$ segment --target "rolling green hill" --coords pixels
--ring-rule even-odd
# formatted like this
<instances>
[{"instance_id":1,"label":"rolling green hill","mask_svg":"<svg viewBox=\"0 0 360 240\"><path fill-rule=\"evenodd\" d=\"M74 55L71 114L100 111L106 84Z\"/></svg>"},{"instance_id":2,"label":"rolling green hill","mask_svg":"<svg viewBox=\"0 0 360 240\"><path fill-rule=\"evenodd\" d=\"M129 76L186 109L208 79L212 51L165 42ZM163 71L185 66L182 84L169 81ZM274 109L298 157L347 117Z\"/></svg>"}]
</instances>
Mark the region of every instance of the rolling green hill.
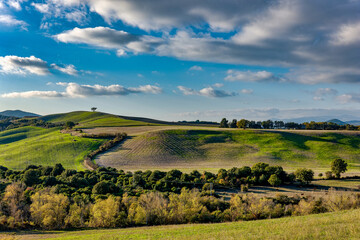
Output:
<instances>
[{"instance_id":1,"label":"rolling green hill","mask_svg":"<svg viewBox=\"0 0 360 240\"><path fill-rule=\"evenodd\" d=\"M68 134L60 133L59 128L44 129L37 127L23 127L15 129L0 132L0 165L2 165L12 169L22 169L28 165L32 164L39 165L53 165L60 162L66 168L84 169L82 162L84 157L93 150L98 148L104 140L75 137Z\"/></svg>"},{"instance_id":2,"label":"rolling green hill","mask_svg":"<svg viewBox=\"0 0 360 240\"><path fill-rule=\"evenodd\" d=\"M340 132L298 131L286 131L240 130L229 131L223 130L214 131L206 130L182 130L178 129L146 133L126 140L122 145L98 157L96 161L102 165L115 167L127 170L143 169L169 169L173 168L184 169L202 169L207 170L246 165L252 165L259 161L282 165L287 168L307 167L312 168L329 168L331 161L340 157L349 162L349 169L360 170L360 139L356 132Z\"/></svg>"},{"instance_id":3,"label":"rolling green hill","mask_svg":"<svg viewBox=\"0 0 360 240\"><path fill-rule=\"evenodd\" d=\"M75 111L75 112L49 115L41 117L39 119L55 123L64 123L70 121L80 124L76 128L85 128L106 127L118 127L141 126L156 125L160 125L153 123L138 121L129 119L124 119L118 116L110 114L98 112Z\"/></svg>"},{"instance_id":4,"label":"rolling green hill","mask_svg":"<svg viewBox=\"0 0 360 240\"><path fill-rule=\"evenodd\" d=\"M144 227L119 229L66 231L36 232L22 232L15 234L0 234L3 239L12 240L44 239L71 240L75 239L80 240L90 239L94 240L107 239L119 240L124 239L325 239L358 239L360 235L360 209L354 210L304 216L242 222L207 224L172 225L166 226Z\"/></svg>"}]
</instances>

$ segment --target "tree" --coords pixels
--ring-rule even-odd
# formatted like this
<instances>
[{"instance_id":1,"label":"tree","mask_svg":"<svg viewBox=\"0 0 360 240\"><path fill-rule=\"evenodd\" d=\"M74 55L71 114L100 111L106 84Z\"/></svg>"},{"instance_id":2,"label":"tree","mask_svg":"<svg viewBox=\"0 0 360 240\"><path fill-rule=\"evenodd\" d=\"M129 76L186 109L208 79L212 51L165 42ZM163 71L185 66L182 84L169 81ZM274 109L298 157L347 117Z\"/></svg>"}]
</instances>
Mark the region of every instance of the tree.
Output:
<instances>
[{"instance_id":1,"label":"tree","mask_svg":"<svg viewBox=\"0 0 360 240\"><path fill-rule=\"evenodd\" d=\"M93 112L94 112L98 109L96 107L92 107L91 110Z\"/></svg>"},{"instance_id":2,"label":"tree","mask_svg":"<svg viewBox=\"0 0 360 240\"><path fill-rule=\"evenodd\" d=\"M69 121L65 123L65 127L68 129L72 129L75 125L75 123L71 121Z\"/></svg>"},{"instance_id":3,"label":"tree","mask_svg":"<svg viewBox=\"0 0 360 240\"><path fill-rule=\"evenodd\" d=\"M335 159L331 164L331 170L333 174L334 174L336 178L340 178L340 174L346 172L347 170L347 163L343 160L339 158L337 159Z\"/></svg>"},{"instance_id":4,"label":"tree","mask_svg":"<svg viewBox=\"0 0 360 240\"><path fill-rule=\"evenodd\" d=\"M230 124L230 128L236 128L237 126L237 120L235 119L234 118Z\"/></svg>"},{"instance_id":5,"label":"tree","mask_svg":"<svg viewBox=\"0 0 360 240\"><path fill-rule=\"evenodd\" d=\"M303 184L308 184L312 181L314 176L314 172L310 169L302 168L301 169L297 169L295 172L296 179L302 183Z\"/></svg>"},{"instance_id":6,"label":"tree","mask_svg":"<svg viewBox=\"0 0 360 240\"><path fill-rule=\"evenodd\" d=\"M116 191L117 190L116 187L113 182L107 181L101 181L94 185L93 190L92 188L92 193L95 194L105 194L110 193L114 194Z\"/></svg>"},{"instance_id":7,"label":"tree","mask_svg":"<svg viewBox=\"0 0 360 240\"><path fill-rule=\"evenodd\" d=\"M62 173L65 169L63 167L60 163L56 163L54 167L51 174L53 176L57 176L61 174L62 174Z\"/></svg>"},{"instance_id":8,"label":"tree","mask_svg":"<svg viewBox=\"0 0 360 240\"><path fill-rule=\"evenodd\" d=\"M105 200L98 200L93 206L91 210L91 218L89 224L92 227L115 227L117 218L119 213L120 204L118 199L112 196L110 196Z\"/></svg>"},{"instance_id":9,"label":"tree","mask_svg":"<svg viewBox=\"0 0 360 240\"><path fill-rule=\"evenodd\" d=\"M31 186L37 184L39 181L40 172L38 170L30 169L26 171L25 172L23 177L23 181L27 186Z\"/></svg>"},{"instance_id":10,"label":"tree","mask_svg":"<svg viewBox=\"0 0 360 240\"><path fill-rule=\"evenodd\" d=\"M220 128L228 128L229 127L228 124L228 120L225 118L223 118L220 123Z\"/></svg>"},{"instance_id":11,"label":"tree","mask_svg":"<svg viewBox=\"0 0 360 240\"><path fill-rule=\"evenodd\" d=\"M35 224L43 228L48 229L57 229L64 228L65 226L64 222L67 215L67 209L69 205L69 199L65 196L61 194L55 194L46 190L42 190L44 191L37 192L31 197L32 203L30 207L31 216Z\"/></svg>"},{"instance_id":12,"label":"tree","mask_svg":"<svg viewBox=\"0 0 360 240\"><path fill-rule=\"evenodd\" d=\"M13 223L8 222L10 223L8 224L14 225L20 223L22 223L26 221L26 217L28 212L28 208L26 200L27 200L25 194L25 185L21 183L12 183L6 187L3 199L4 204L5 203L9 210L10 215L13 219Z\"/></svg>"},{"instance_id":13,"label":"tree","mask_svg":"<svg viewBox=\"0 0 360 240\"><path fill-rule=\"evenodd\" d=\"M269 184L274 187L275 186L279 186L281 184L281 180L276 174L272 174L268 180Z\"/></svg>"},{"instance_id":14,"label":"tree","mask_svg":"<svg viewBox=\"0 0 360 240\"><path fill-rule=\"evenodd\" d=\"M237 122L237 127L239 128L243 128L244 130L247 126L249 122L249 121L245 119L242 119Z\"/></svg>"}]
</instances>

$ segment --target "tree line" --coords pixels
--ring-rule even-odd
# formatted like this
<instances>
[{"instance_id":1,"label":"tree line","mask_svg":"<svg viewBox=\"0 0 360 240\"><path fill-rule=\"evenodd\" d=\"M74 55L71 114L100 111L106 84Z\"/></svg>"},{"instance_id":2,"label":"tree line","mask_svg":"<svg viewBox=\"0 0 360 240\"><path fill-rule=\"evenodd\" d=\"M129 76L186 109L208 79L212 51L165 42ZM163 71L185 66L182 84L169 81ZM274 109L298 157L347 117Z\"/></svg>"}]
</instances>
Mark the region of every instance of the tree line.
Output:
<instances>
[{"instance_id":1,"label":"tree line","mask_svg":"<svg viewBox=\"0 0 360 240\"><path fill-rule=\"evenodd\" d=\"M24 118L8 117L0 116L0 131L10 130L13 129L21 127L30 126L46 128L62 127L65 125L63 124L57 124L49 122L34 118Z\"/></svg>"},{"instance_id":2,"label":"tree line","mask_svg":"<svg viewBox=\"0 0 360 240\"><path fill-rule=\"evenodd\" d=\"M166 224L219 222L245 220L249 220L316 213L346 209L356 208L360 206L360 194L350 193L340 196L336 193L330 194L324 198L318 199L303 196L289 197L280 195L274 198L257 197L251 194L236 194L232 196L230 201L224 201L212 190L224 187L233 187L246 192L249 185L277 185L287 183L287 181L298 181L302 184L307 184L312 180L314 173L309 169L299 169L294 173L287 174L280 166L271 166L265 163L258 163L251 167L233 168L228 170L220 169L217 174L206 172L200 173L195 170L190 173L183 173L177 169L166 172L158 171L145 171L127 172L110 168L99 167L94 171L78 171L70 169L64 169L61 164L57 164L53 167L32 165L21 171L15 171L0 166L0 229L54 229L96 227L119 227ZM335 175L336 167L344 168L342 163L337 162L332 169Z\"/></svg>"},{"instance_id":3,"label":"tree line","mask_svg":"<svg viewBox=\"0 0 360 240\"><path fill-rule=\"evenodd\" d=\"M222 128L237 128L248 129L246 128L253 129L295 129L318 130L359 130L359 127L350 124L340 125L336 123L330 122L316 122L314 121L301 123L301 124L293 122L275 121L270 120L262 121L256 121L244 119L228 121L226 118L222 118L219 127Z\"/></svg>"}]
</instances>

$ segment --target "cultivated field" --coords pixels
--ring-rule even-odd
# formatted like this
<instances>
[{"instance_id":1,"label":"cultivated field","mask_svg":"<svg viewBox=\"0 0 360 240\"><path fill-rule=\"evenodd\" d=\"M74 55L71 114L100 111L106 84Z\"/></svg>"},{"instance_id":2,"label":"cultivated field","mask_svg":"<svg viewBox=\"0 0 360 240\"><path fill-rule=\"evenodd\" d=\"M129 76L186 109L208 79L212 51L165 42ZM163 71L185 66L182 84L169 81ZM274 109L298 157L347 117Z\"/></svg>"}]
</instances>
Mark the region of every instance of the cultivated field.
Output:
<instances>
[{"instance_id":1,"label":"cultivated field","mask_svg":"<svg viewBox=\"0 0 360 240\"><path fill-rule=\"evenodd\" d=\"M111 127L134 126L145 126L160 125L155 123L147 122L137 121L129 119L123 119L118 116L110 114L98 112L90 112L80 111L76 112L73 112L61 114L56 114L44 116L38 119L55 123L64 123L70 121L80 124L76 128L86 128L107 127Z\"/></svg>"},{"instance_id":2,"label":"cultivated field","mask_svg":"<svg viewBox=\"0 0 360 240\"><path fill-rule=\"evenodd\" d=\"M76 169L80 170L84 169L82 162L85 156L92 151L98 148L104 140L100 139L95 139L83 138L61 133L60 132L59 128L46 129L37 127L22 127L16 129L0 132L0 165L2 165L12 169L23 169L28 165L32 164L39 165L54 165L57 163L61 163L64 167Z\"/></svg>"},{"instance_id":3,"label":"cultivated field","mask_svg":"<svg viewBox=\"0 0 360 240\"><path fill-rule=\"evenodd\" d=\"M21 232L9 234L0 234L0 238L8 240L52 239L63 240L70 240L74 239L81 240L89 239L96 240L109 239L113 240L128 239L226 239L324 239L359 239L360 233L360 209L355 210L304 216L265 220L243 222L223 223L211 224L179 225L118 229L96 230L69 231L37 232Z\"/></svg>"},{"instance_id":4,"label":"cultivated field","mask_svg":"<svg viewBox=\"0 0 360 240\"><path fill-rule=\"evenodd\" d=\"M180 126L149 126L147 127L110 128L106 132L127 132L130 137L125 141L105 154L99 155L96 161L99 165L115 167L123 170L154 169L168 169L177 168L185 171L188 169L211 170L215 171L220 168L231 168L235 166L251 165L260 161L279 165L291 170L300 167L307 167L315 169L319 172L328 170L332 160L339 157L345 159L349 164L349 169L357 173L360 169L360 148L360 139L357 132L341 131L307 131L259 130L246 130L192 127ZM103 129L88 129L87 132L97 132L107 130Z\"/></svg>"}]
</instances>

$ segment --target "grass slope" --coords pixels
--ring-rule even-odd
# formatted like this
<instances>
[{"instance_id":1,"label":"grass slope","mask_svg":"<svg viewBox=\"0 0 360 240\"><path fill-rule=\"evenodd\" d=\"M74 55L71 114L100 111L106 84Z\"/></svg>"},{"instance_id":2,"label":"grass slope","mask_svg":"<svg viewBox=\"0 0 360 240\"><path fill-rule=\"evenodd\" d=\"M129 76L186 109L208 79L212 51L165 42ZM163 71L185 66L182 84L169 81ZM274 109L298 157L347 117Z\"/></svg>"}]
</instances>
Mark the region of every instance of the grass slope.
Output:
<instances>
[{"instance_id":1,"label":"grass slope","mask_svg":"<svg viewBox=\"0 0 360 240\"><path fill-rule=\"evenodd\" d=\"M85 128L106 127L140 126L155 125L159 124L148 123L129 119L124 119L119 117L115 115L105 113L97 112L76 111L76 112L49 115L41 117L39 119L55 123L64 123L68 121L71 121L79 124L78 128Z\"/></svg>"},{"instance_id":2,"label":"grass slope","mask_svg":"<svg viewBox=\"0 0 360 240\"><path fill-rule=\"evenodd\" d=\"M206 239L358 239L360 235L360 210L355 210L329 213L296 217L291 217L276 219L263 220L244 222L209 224L185 225L179 225L148 227L121 229L95 230L88 230L68 232L51 232L45 233L27 232L11 235L3 235L3 239L46 239L69 240L76 239L81 240L90 239L94 240L107 239L117 240L124 239L197 239L201 240Z\"/></svg>"},{"instance_id":3,"label":"grass slope","mask_svg":"<svg viewBox=\"0 0 360 240\"><path fill-rule=\"evenodd\" d=\"M139 167L155 169L168 168L178 168L182 169L189 168L207 169L230 168L234 166L251 165L260 161L268 162L272 164L279 164L288 168L301 166L315 168L329 168L331 161L339 157L348 161L350 169L360 170L360 139L358 135L353 134L326 132L310 132L268 131L244 130L231 131L187 130L168 130L149 133L126 140L123 145L106 154L100 156L96 161L103 165L132 170Z\"/></svg>"},{"instance_id":4,"label":"grass slope","mask_svg":"<svg viewBox=\"0 0 360 240\"><path fill-rule=\"evenodd\" d=\"M68 134L61 134L58 128L46 129L35 127L23 127L15 129L0 132L0 164L7 167L20 170L30 164L53 165L60 162L66 168L83 169L82 162L83 158L90 152L98 147L104 140L75 137Z\"/></svg>"}]
</instances>

